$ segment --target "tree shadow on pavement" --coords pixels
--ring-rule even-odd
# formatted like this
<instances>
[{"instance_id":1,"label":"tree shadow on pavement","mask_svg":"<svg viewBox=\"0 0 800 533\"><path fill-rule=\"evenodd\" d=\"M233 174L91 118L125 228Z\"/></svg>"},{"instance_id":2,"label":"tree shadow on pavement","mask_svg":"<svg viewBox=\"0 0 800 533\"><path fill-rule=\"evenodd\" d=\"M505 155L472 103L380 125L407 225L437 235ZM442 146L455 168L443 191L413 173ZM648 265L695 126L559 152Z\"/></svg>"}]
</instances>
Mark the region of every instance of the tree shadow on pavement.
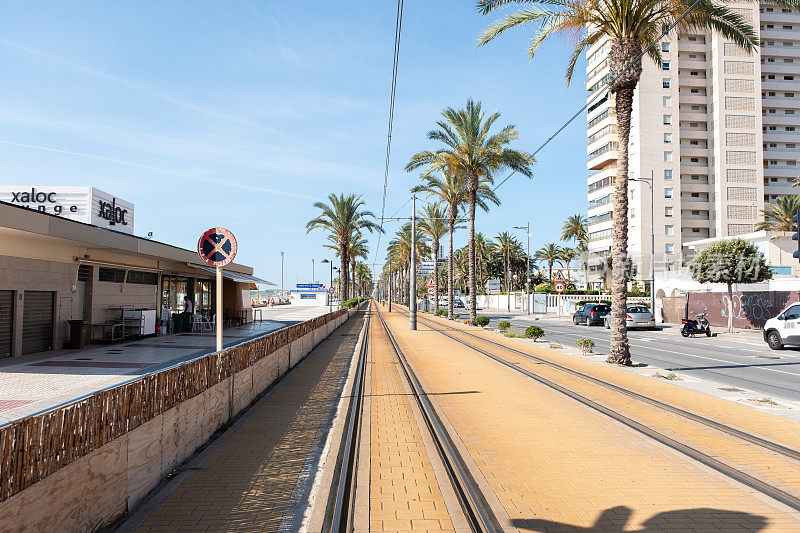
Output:
<instances>
[{"instance_id":1,"label":"tree shadow on pavement","mask_svg":"<svg viewBox=\"0 0 800 533\"><path fill-rule=\"evenodd\" d=\"M640 528L626 526L634 510L623 505L604 510L592 526L586 527L543 519L512 519L512 524L523 531L550 532L599 532L616 533L661 532L674 530L689 531L706 531L711 529L729 532L755 532L763 530L768 522L766 517L743 512L709 508L698 508L661 512L643 521Z\"/></svg>"}]
</instances>

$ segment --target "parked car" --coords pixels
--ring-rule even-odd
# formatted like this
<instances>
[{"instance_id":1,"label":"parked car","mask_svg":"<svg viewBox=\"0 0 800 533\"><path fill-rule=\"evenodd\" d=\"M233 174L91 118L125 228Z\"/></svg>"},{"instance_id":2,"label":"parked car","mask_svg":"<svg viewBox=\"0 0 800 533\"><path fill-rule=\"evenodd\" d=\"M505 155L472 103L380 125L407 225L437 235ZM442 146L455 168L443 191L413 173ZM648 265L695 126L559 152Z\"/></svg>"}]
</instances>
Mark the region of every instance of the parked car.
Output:
<instances>
[{"instance_id":1,"label":"parked car","mask_svg":"<svg viewBox=\"0 0 800 533\"><path fill-rule=\"evenodd\" d=\"M604 323L604 317L610 313L610 305L599 303L587 303L577 309L573 316L573 324L584 324L588 326L595 325L600 325Z\"/></svg>"},{"instance_id":2,"label":"parked car","mask_svg":"<svg viewBox=\"0 0 800 533\"><path fill-rule=\"evenodd\" d=\"M763 336L765 341L771 349L776 350L783 349L785 345L800 346L800 301L790 305L777 316L766 321L763 330Z\"/></svg>"},{"instance_id":3,"label":"parked car","mask_svg":"<svg viewBox=\"0 0 800 533\"><path fill-rule=\"evenodd\" d=\"M466 306L460 297L454 297L453 303L453 307L456 308L463 308Z\"/></svg>"},{"instance_id":4,"label":"parked car","mask_svg":"<svg viewBox=\"0 0 800 533\"><path fill-rule=\"evenodd\" d=\"M649 307L640 305L634 305L626 307L626 322L627 328L645 327L650 328L655 328L655 320L654 316L651 312ZM607 329L610 329L610 314L604 317L604 323Z\"/></svg>"}]
</instances>

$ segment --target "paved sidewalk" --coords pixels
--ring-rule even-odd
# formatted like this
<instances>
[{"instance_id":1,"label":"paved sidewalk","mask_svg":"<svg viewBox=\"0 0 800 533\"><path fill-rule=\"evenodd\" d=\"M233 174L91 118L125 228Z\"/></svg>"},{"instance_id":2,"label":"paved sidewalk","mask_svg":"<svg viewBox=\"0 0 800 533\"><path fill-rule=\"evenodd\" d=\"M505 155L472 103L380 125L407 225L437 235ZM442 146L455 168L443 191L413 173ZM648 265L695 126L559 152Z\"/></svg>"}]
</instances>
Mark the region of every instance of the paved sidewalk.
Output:
<instances>
[{"instance_id":1,"label":"paved sidewalk","mask_svg":"<svg viewBox=\"0 0 800 533\"><path fill-rule=\"evenodd\" d=\"M307 495L313 482L314 468L318 461L341 394L363 319L363 313L359 313L315 349L302 364L280 382L273 391L252 407L241 422L226 434L212 452L177 483L168 484L140 513L146 513L146 518L142 523L138 512L121 530L128 531L140 523L142 532L203 531L297 531L302 519Z\"/></svg>"},{"instance_id":2,"label":"paved sidewalk","mask_svg":"<svg viewBox=\"0 0 800 533\"><path fill-rule=\"evenodd\" d=\"M721 475L612 420L425 327L409 332L407 317L394 313L387 319L400 344L436 402L454 428L509 515L512 523L505 525L531 531L700 531L800 531L800 516L777 503L767 500ZM624 379L648 380L619 371ZM476 394L451 394L472 390Z\"/></svg>"},{"instance_id":3,"label":"paved sidewalk","mask_svg":"<svg viewBox=\"0 0 800 533\"><path fill-rule=\"evenodd\" d=\"M214 332L194 333L186 332L114 344L90 345L82 350L59 350L0 360L0 425L71 400L207 353L215 351L216 336ZM264 309L262 321L253 322L240 327L225 328L223 332L223 344L227 347L318 316L328 312L328 307L285 307Z\"/></svg>"}]
</instances>

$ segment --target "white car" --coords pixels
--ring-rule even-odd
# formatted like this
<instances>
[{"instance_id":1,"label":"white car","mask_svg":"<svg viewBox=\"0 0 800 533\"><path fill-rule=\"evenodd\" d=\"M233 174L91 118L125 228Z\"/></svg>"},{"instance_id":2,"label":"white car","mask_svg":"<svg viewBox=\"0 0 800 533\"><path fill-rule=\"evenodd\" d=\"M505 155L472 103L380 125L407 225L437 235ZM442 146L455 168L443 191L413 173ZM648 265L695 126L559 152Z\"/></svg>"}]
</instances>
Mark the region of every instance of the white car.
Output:
<instances>
[{"instance_id":1,"label":"white car","mask_svg":"<svg viewBox=\"0 0 800 533\"><path fill-rule=\"evenodd\" d=\"M652 328L656 327L654 316L651 312L649 307L641 305L633 305L626 308L626 325L628 329L637 327ZM607 329L610 329L610 314L604 317L604 324Z\"/></svg>"},{"instance_id":2,"label":"white car","mask_svg":"<svg viewBox=\"0 0 800 533\"><path fill-rule=\"evenodd\" d=\"M780 350L786 345L800 346L800 301L790 305L777 316L766 321L763 331L763 336L769 347L774 350Z\"/></svg>"}]
</instances>

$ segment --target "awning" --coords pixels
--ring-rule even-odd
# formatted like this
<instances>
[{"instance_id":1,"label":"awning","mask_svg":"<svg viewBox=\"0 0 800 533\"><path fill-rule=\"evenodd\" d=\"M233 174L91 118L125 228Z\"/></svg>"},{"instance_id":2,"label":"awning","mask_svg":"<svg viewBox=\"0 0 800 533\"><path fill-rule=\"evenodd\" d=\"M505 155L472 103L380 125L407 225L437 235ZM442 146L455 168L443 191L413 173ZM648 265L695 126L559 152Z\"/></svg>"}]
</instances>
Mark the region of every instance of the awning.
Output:
<instances>
[{"instance_id":1,"label":"awning","mask_svg":"<svg viewBox=\"0 0 800 533\"><path fill-rule=\"evenodd\" d=\"M275 286L277 284L249 275L230 271L223 269L223 277L233 281L238 282L261 284ZM191 264L190 267L210 273L216 274L216 269L211 267L200 265Z\"/></svg>"}]
</instances>

